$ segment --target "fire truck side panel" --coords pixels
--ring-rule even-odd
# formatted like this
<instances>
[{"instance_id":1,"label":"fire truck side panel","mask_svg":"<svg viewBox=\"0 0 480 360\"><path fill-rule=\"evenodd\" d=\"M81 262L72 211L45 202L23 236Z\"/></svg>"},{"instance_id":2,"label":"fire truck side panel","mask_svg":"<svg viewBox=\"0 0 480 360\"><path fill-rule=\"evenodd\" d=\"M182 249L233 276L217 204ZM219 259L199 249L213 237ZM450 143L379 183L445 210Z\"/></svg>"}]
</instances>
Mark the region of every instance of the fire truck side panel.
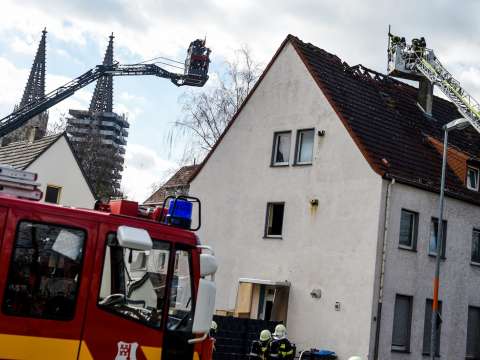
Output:
<instances>
[{"instance_id":1,"label":"fire truck side panel","mask_svg":"<svg viewBox=\"0 0 480 360\"><path fill-rule=\"evenodd\" d=\"M82 327L84 320L97 234L97 222L82 219L71 212L57 213L48 211L46 206L42 212L38 209L18 206L12 201L5 228L0 257L0 298L1 302L0 323L0 358L33 359L76 359L79 351Z\"/></svg>"},{"instance_id":2,"label":"fire truck side panel","mask_svg":"<svg viewBox=\"0 0 480 360\"><path fill-rule=\"evenodd\" d=\"M4 228L7 216L7 212L8 212L7 208L1 207L0 208L0 257L2 252L2 250L1 252L2 246L3 236L4 232ZM0 264L1 266L1 261Z\"/></svg>"}]
</instances>

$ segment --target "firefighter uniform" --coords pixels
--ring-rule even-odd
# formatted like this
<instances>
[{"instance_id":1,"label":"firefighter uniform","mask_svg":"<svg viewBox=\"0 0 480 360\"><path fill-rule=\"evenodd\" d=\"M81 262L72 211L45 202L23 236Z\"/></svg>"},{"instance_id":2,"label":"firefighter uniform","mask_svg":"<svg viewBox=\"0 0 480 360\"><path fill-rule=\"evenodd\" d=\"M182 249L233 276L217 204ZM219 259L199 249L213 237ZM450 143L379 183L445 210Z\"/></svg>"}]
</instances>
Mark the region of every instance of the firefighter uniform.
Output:
<instances>
[{"instance_id":1,"label":"firefighter uniform","mask_svg":"<svg viewBox=\"0 0 480 360\"><path fill-rule=\"evenodd\" d=\"M294 354L295 356L293 346L287 338L283 338L279 339L276 339L271 342L270 347L270 359L294 360Z\"/></svg>"},{"instance_id":2,"label":"firefighter uniform","mask_svg":"<svg viewBox=\"0 0 480 360\"><path fill-rule=\"evenodd\" d=\"M252 342L251 350L249 356L250 360L270 360L270 344L272 340L271 334L269 330L263 330L260 334L260 339Z\"/></svg>"}]
</instances>

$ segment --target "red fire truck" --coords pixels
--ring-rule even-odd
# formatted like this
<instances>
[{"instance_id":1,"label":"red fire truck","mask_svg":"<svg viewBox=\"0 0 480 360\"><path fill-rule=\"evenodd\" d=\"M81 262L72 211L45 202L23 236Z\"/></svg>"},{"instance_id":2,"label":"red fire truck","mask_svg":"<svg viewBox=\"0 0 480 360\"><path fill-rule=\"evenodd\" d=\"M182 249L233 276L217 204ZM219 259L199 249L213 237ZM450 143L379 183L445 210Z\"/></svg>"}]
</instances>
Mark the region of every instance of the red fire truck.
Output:
<instances>
[{"instance_id":1,"label":"red fire truck","mask_svg":"<svg viewBox=\"0 0 480 360\"><path fill-rule=\"evenodd\" d=\"M0 359L55 359L176 360L211 360L213 343L209 331L214 309L215 287L213 277L217 267L214 255L207 247L200 245L198 238L190 229L192 208L200 210L196 199L185 197L170 199L168 210L142 211L136 203L123 200L114 201L98 210L90 210L62 207L19 198L24 197L38 198L38 191L32 183L35 174L0 168Z\"/></svg>"}]
</instances>

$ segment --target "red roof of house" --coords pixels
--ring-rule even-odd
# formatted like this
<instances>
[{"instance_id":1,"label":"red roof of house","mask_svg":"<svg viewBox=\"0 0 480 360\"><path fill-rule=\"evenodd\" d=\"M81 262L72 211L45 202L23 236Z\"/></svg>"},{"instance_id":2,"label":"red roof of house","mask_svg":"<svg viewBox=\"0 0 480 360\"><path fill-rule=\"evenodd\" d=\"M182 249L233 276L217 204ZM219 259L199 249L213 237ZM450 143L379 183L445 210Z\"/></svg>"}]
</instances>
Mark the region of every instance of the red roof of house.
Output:
<instances>
[{"instance_id":1,"label":"red roof of house","mask_svg":"<svg viewBox=\"0 0 480 360\"><path fill-rule=\"evenodd\" d=\"M289 42L293 45L311 75L324 94L360 150L375 172L386 178L395 178L397 181L432 191L438 191L440 179L441 154L438 150L438 143L443 141L442 126L450 121L461 117L453 103L438 97L434 97L432 116L428 116L417 106L417 97L418 89L403 82L360 65L351 66L336 56L309 43L305 43L294 36L290 35L284 41L257 83L259 83L285 45ZM449 134L449 143L452 147L448 156L455 156L455 160L449 162L446 185L448 195L480 204L480 193L468 190L465 185L466 162L471 160L476 161L480 150L480 136L471 128L461 131L454 131ZM255 86L238 112L240 112L256 88ZM236 119L236 114L223 134L225 134ZM202 167L206 163L216 147L207 155ZM458 163L459 159L466 159L461 170L462 164Z\"/></svg>"}]
</instances>

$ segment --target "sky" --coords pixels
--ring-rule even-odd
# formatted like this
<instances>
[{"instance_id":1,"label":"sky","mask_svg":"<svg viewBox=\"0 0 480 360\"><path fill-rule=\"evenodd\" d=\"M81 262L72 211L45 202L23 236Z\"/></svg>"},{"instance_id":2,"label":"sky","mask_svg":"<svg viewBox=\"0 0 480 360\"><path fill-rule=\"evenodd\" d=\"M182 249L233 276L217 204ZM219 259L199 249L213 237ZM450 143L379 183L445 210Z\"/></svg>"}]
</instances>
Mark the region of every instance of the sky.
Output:
<instances>
[{"instance_id":1,"label":"sky","mask_svg":"<svg viewBox=\"0 0 480 360\"><path fill-rule=\"evenodd\" d=\"M194 2L185 0L168 1L160 0L2 0L2 11L0 17L0 117L6 116L20 100L43 28L47 27L47 91L52 90L101 62L107 45L109 35L114 32L114 58L121 63L134 63L159 56L183 61L190 42L197 38L207 38L207 44L212 50L212 72L222 72L226 60L231 58L235 50L244 45L249 47L255 60L265 66L281 43L289 33L335 54L351 65L361 64L381 72L386 72L386 52L388 25L392 25L392 32L407 38L425 36L428 45L447 68L475 98L480 99L480 21L480 1L412 0L397 1L349 0L264 0L260 1L198 0ZM179 164L179 150L184 144L175 144L173 151L166 142L175 120L182 116L179 97L187 91L203 91L199 89L177 88L167 80L150 77L130 77L114 79L114 111L127 114L130 125L122 187L129 198L144 201L152 191L152 184L165 180ZM90 85L50 110L50 121L56 121L70 109L87 109L95 85ZM206 86L215 86L211 80Z\"/></svg>"}]
</instances>

